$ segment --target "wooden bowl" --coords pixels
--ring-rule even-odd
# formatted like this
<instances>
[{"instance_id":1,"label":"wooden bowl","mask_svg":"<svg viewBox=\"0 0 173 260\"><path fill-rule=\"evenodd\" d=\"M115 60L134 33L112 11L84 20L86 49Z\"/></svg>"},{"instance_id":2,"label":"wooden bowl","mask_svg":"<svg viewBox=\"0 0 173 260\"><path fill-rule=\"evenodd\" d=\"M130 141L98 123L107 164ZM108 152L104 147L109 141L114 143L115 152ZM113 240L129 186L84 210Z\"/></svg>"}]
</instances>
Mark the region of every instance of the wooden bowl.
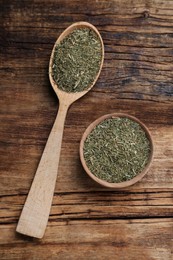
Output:
<instances>
[{"instance_id":1,"label":"wooden bowl","mask_svg":"<svg viewBox=\"0 0 173 260\"><path fill-rule=\"evenodd\" d=\"M79 149L81 164L82 162L83 167L88 175L95 181L105 187L112 188L124 188L132 185L142 179L147 172L151 164L153 158L153 154L154 148L152 138L150 133L146 126L138 119L132 116L122 113L115 113L111 114L108 114L101 117L96 120L88 126L83 135L80 144L80 149ZM83 152L84 143L87 137L94 128L99 124L106 119L111 118L116 118L118 117L125 117L130 119L138 123L142 128L145 132L147 137L150 142L150 144L151 150L149 159L147 164L143 170L136 176L130 180L121 182L119 183L111 183L104 180L100 179L93 174L89 169L86 164L84 157Z\"/></svg>"}]
</instances>

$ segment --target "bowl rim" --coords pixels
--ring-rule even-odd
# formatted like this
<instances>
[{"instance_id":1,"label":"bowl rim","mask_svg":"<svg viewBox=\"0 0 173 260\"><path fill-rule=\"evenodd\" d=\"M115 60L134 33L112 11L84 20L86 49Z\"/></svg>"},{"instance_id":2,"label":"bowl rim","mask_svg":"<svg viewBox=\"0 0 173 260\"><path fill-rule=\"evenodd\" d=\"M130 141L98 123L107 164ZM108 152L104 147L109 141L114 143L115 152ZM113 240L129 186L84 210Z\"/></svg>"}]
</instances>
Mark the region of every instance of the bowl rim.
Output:
<instances>
[{"instance_id":1,"label":"bowl rim","mask_svg":"<svg viewBox=\"0 0 173 260\"><path fill-rule=\"evenodd\" d=\"M80 143L79 149L80 159L83 167L87 174L96 182L101 185L105 187L112 188L124 188L130 186L134 184L142 179L149 169L153 160L154 150L154 145L152 137L147 127L137 118L133 116L123 113L110 113L112 114L107 114L100 117L91 123L86 129L82 136ZM100 179L93 174L89 169L86 164L84 157L83 152L84 143L87 137L96 126L100 123L106 119L111 118L117 118L119 117L125 117L130 119L138 123L142 128L145 132L147 136L150 143L151 148L150 155L148 162L144 169L137 175L133 178L127 181L125 181L118 183L111 183L104 180Z\"/></svg>"}]
</instances>

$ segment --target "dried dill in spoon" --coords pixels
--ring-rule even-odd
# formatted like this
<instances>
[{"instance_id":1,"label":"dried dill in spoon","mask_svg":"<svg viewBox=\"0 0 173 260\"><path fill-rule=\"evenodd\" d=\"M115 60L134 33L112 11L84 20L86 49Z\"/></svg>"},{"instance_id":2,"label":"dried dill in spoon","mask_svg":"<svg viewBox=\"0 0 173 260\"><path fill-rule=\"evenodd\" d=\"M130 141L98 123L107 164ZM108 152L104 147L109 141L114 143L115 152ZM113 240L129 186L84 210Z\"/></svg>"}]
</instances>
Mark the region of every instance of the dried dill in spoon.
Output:
<instances>
[{"instance_id":1,"label":"dried dill in spoon","mask_svg":"<svg viewBox=\"0 0 173 260\"><path fill-rule=\"evenodd\" d=\"M83 27L85 28L77 28L62 40L55 48L53 61L52 72L52 76L58 87L60 89L66 92L79 92L87 89L93 82L100 68L102 57L102 49L101 42L98 36L95 31L89 28Z\"/></svg>"}]
</instances>

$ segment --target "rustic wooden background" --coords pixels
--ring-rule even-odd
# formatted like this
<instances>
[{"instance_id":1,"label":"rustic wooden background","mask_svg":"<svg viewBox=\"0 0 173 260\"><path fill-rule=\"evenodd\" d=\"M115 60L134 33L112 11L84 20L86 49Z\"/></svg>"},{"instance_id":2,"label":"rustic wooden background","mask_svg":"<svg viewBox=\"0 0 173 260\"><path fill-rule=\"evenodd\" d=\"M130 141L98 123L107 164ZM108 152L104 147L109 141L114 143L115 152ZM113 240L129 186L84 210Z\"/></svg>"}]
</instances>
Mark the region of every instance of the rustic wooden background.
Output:
<instances>
[{"instance_id":1,"label":"rustic wooden background","mask_svg":"<svg viewBox=\"0 0 173 260\"><path fill-rule=\"evenodd\" d=\"M151 0L77 1L34 0L22 1L0 0L0 95L1 102L0 113L0 161L0 259L58 259L62 260L75 259L84 259L148 260L152 259L171 260L173 256L172 250L173 246L173 1ZM46 141L58 109L58 101L50 85L48 77L48 67L49 59L54 42L62 31L72 23L77 21L87 21L95 25L102 35L105 46L105 60L103 70L97 83L87 95L72 105L66 119L59 170L54 198L48 225L44 238L39 240L23 236L15 232L16 225L27 195ZM80 163L78 151L80 139L86 127L95 119L107 113L124 112L136 116L147 125L153 137L155 145L155 152L154 161L151 169L143 180L128 189L114 191L105 189L95 184L85 173Z\"/></svg>"}]
</instances>

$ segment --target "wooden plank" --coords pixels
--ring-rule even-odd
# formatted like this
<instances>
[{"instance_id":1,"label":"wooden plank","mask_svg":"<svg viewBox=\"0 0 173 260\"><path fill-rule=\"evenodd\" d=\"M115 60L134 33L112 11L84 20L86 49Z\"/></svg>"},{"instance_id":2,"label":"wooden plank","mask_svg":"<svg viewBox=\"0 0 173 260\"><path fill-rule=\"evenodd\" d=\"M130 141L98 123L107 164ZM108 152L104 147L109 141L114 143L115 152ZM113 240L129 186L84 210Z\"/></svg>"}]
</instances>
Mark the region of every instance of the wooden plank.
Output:
<instances>
[{"instance_id":1,"label":"wooden plank","mask_svg":"<svg viewBox=\"0 0 173 260\"><path fill-rule=\"evenodd\" d=\"M130 219L137 218L172 217L173 211L173 195L172 190L160 190L156 189L151 192L143 191L141 190L132 192L122 191L92 192L77 192L55 193L49 219L49 222L61 219L61 220L68 219L74 220L77 219L103 219L112 218L119 219L117 218ZM23 206L26 196L21 194L19 195L11 195L1 196L0 224L9 224L17 222Z\"/></svg>"},{"instance_id":2,"label":"wooden plank","mask_svg":"<svg viewBox=\"0 0 173 260\"><path fill-rule=\"evenodd\" d=\"M98 220L64 221L62 222L56 221L49 224L47 229L45 238L42 240L33 239L14 233L15 227L14 225L8 225L1 226L0 251L0 255L1 259L15 259L24 259L22 258L33 259L80 259L84 260L87 259L105 259L136 260L140 258L141 260L152 259L163 260L161 259L171 260L172 255L171 250L172 241L170 238L172 230L173 220L161 219L147 219L143 220L139 219L133 220Z\"/></svg>"},{"instance_id":3,"label":"wooden plank","mask_svg":"<svg viewBox=\"0 0 173 260\"><path fill-rule=\"evenodd\" d=\"M172 260L172 242L173 184L172 180L173 164L173 92L173 46L172 42L173 26L173 1L155 0L151 1L137 0L85 1L71 0L48 1L40 0L23 2L6 0L0 2L0 12L2 19L0 27L0 123L0 178L0 259L111 259ZM45 144L55 118L58 107L58 102L48 80L48 64L53 45L60 33L73 22L82 20L91 22L100 30L105 46L105 62L99 80L92 90L84 97L71 106L66 120L58 176L52 208L47 230L44 238L40 241L27 238L15 233L16 225L24 202L32 181ZM153 137L155 145L155 154L153 164L147 175L137 184L127 189L115 191L105 189L95 184L85 173L80 163L78 151L80 139L86 127L97 118L105 114L114 112L121 112L128 113L137 117L147 125Z\"/></svg>"},{"instance_id":4,"label":"wooden plank","mask_svg":"<svg viewBox=\"0 0 173 260\"><path fill-rule=\"evenodd\" d=\"M49 131L43 131L47 128L45 120L43 129L39 135L40 128L37 128L40 120L38 115L38 122L36 122L34 128L32 125L30 117L29 117L23 121L16 119L16 125L11 126L11 120L6 119L4 125L3 135L1 135L4 140L4 142L1 147L3 163L1 167L1 175L0 192L1 194L12 193L19 193L22 191L27 192L33 178ZM105 114L100 109L95 113L98 115L91 115L92 119L88 119L80 125L80 118L85 115L80 111L76 120L73 116L67 122L64 133L58 176L56 188L56 192L96 190L105 190L105 189L97 185L91 180L89 178L84 171L79 160L79 156L78 152L80 139L85 128L91 122L101 114ZM149 127L149 128L154 139L155 147L155 157L151 168L148 173L140 182L129 188L129 190L140 188L173 188L172 175L172 171L173 165L172 161L173 151L173 144L169 141L173 139L173 126L167 126L157 125ZM12 157L10 161L8 160L10 153ZM110 112L117 111L112 108Z\"/></svg>"}]
</instances>

